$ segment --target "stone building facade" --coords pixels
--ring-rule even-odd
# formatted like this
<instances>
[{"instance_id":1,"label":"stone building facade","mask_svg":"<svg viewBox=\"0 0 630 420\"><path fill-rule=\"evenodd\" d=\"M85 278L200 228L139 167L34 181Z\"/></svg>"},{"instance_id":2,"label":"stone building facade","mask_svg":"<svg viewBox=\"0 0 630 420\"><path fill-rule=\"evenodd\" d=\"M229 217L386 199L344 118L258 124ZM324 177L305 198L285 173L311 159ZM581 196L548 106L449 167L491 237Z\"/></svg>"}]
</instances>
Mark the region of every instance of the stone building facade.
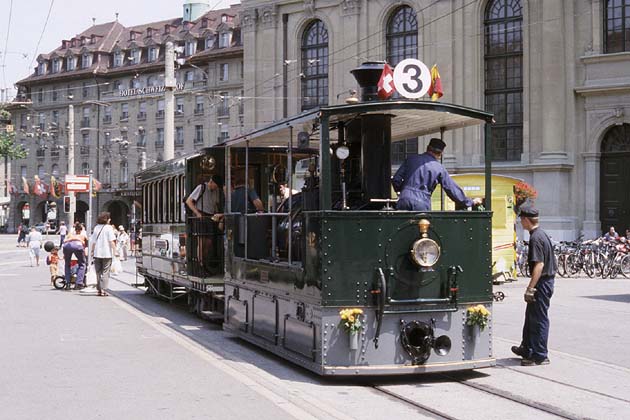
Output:
<instances>
[{"instance_id":1,"label":"stone building facade","mask_svg":"<svg viewBox=\"0 0 630 420\"><path fill-rule=\"evenodd\" d=\"M445 93L441 101L488 109L495 113L497 122L493 130L494 172L524 180L536 187L543 225L557 240L596 236L613 223L619 231L630 225L630 116L630 2L626 0L513 0L444 1L414 0L384 1L352 0L313 0L295 1L243 0L241 20L245 68L246 126L260 126L318 105L342 103L356 85L350 71L366 60L385 60L394 65L404 58L418 58L428 65L438 64ZM483 131L471 128L444 134L448 147L445 161L452 172L478 172L483 170ZM423 149L427 139L417 139L398 145L394 162Z\"/></svg>"},{"instance_id":2,"label":"stone building facade","mask_svg":"<svg viewBox=\"0 0 630 420\"><path fill-rule=\"evenodd\" d=\"M243 60L238 7L211 11L207 1L185 1L183 7L183 17L126 28L117 21L93 26L73 38L62 41L60 46L52 52L38 57L35 73L17 83L20 101L30 100L32 105L10 106L17 132L17 138L29 152L28 158L12 162L12 182L17 192L13 197L12 219L9 228L14 230L22 220L24 205L30 208L30 225L44 220L46 204L54 201L62 209L62 199L47 195L38 196L31 193L35 174L48 185L51 175L62 181L68 169L69 104L74 108L75 174L92 174L101 184L101 188L93 198L93 219L99 211L110 210L114 223L128 226L139 212L134 179L135 172L162 160L164 144L164 59L166 42L173 42L179 49L176 71L177 87L175 94L175 156L189 153L243 132ZM84 221L88 202L87 193L78 193L76 219ZM31 194L24 194L22 176L30 183ZM58 219L63 221L67 216L60 211Z\"/></svg>"}]
</instances>

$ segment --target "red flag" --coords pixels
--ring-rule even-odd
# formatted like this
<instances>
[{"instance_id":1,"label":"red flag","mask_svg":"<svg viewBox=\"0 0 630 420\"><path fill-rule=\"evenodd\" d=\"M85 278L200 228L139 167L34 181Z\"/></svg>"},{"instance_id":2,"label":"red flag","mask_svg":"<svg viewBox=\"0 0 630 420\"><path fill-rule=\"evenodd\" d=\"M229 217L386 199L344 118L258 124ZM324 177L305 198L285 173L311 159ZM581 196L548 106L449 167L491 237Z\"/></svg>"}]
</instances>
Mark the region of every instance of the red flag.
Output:
<instances>
[{"instance_id":1,"label":"red flag","mask_svg":"<svg viewBox=\"0 0 630 420\"><path fill-rule=\"evenodd\" d=\"M387 99L391 97L395 91L393 72L392 68L387 64L385 64L380 78L377 86L378 88L378 97L383 100Z\"/></svg>"},{"instance_id":2,"label":"red flag","mask_svg":"<svg viewBox=\"0 0 630 420\"><path fill-rule=\"evenodd\" d=\"M443 92L441 80L437 65L434 65L431 69L431 84L428 93L432 101L436 101L443 96Z\"/></svg>"},{"instance_id":3,"label":"red flag","mask_svg":"<svg viewBox=\"0 0 630 420\"><path fill-rule=\"evenodd\" d=\"M101 190L102 184L102 183L95 178L93 178L92 181L92 193L93 197L96 197L96 193Z\"/></svg>"}]
</instances>

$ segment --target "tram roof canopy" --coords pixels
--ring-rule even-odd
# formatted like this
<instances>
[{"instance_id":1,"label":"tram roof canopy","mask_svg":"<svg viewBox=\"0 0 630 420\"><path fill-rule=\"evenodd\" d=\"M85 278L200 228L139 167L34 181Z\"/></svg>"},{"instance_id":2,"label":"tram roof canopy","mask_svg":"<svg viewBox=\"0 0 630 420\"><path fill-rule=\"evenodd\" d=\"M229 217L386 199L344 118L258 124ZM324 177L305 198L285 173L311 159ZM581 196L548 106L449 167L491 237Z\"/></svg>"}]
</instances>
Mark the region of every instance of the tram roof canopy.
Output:
<instances>
[{"instance_id":1,"label":"tram roof canopy","mask_svg":"<svg viewBox=\"0 0 630 420\"><path fill-rule=\"evenodd\" d=\"M437 102L423 101L376 101L349 105L342 105L317 108L277 122L230 140L224 144L228 146L236 146L248 141L250 146L264 147L275 146L287 146L293 129L294 148L295 146L297 133L304 130L310 134L310 142L309 147L317 148L320 138L320 132L319 123L321 118L328 117L331 126L330 135L330 141L336 140L337 134L333 128L338 122L349 121L361 115L380 114L387 114L393 116L391 137L393 142L440 132L442 129L449 130L493 122L493 114L485 111L456 105Z\"/></svg>"}]
</instances>

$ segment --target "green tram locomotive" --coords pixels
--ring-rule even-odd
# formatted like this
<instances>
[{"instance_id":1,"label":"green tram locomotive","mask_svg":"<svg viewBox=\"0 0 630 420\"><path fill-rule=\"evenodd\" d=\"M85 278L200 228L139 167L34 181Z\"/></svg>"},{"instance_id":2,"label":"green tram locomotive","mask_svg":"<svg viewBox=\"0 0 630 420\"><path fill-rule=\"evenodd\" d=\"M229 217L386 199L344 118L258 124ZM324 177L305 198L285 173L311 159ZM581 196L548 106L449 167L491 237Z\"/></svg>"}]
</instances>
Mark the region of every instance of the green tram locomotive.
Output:
<instances>
[{"instance_id":1,"label":"green tram locomotive","mask_svg":"<svg viewBox=\"0 0 630 420\"><path fill-rule=\"evenodd\" d=\"M476 125L485 125L486 189L491 193L490 114L479 110L437 102L413 101L366 101L354 104L325 107L303 113L187 157L164 163L139 174L136 180L144 193L142 258L138 264L151 292L167 297L187 296L191 307L202 315L215 316L223 310L223 329L321 375L392 375L469 369L493 366L492 325L480 332L466 325L468 308L481 303L492 312L491 233L490 193L484 198L489 207L482 211L396 211L392 197L390 153L391 142ZM183 200L198 180L211 174L222 174L226 182L224 213L209 221L184 216ZM361 325L355 335L341 325L340 312L359 308ZM237 213L231 209L252 207L250 194L235 192L244 185L257 192L267 211ZM365 100L376 95L373 88L363 86ZM284 190L290 193L279 197L280 186Z\"/></svg>"}]
</instances>

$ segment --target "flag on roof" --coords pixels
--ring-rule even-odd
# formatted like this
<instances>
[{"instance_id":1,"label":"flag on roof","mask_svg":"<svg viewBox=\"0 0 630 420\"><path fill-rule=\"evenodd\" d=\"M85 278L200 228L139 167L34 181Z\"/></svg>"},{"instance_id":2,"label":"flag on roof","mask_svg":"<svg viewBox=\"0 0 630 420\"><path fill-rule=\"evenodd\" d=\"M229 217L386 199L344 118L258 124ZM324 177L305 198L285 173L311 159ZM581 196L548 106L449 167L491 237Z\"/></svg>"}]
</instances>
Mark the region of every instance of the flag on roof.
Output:
<instances>
[{"instance_id":1,"label":"flag on roof","mask_svg":"<svg viewBox=\"0 0 630 420\"><path fill-rule=\"evenodd\" d=\"M431 72L431 84L428 93L432 101L436 101L443 96L443 90L440 75L436 64L431 69L430 74Z\"/></svg>"},{"instance_id":2,"label":"flag on roof","mask_svg":"<svg viewBox=\"0 0 630 420\"><path fill-rule=\"evenodd\" d=\"M377 85L378 89L377 93L379 98L383 100L390 98L396 90L395 90L393 74L394 74L392 68L386 63L383 68L382 73Z\"/></svg>"}]
</instances>

